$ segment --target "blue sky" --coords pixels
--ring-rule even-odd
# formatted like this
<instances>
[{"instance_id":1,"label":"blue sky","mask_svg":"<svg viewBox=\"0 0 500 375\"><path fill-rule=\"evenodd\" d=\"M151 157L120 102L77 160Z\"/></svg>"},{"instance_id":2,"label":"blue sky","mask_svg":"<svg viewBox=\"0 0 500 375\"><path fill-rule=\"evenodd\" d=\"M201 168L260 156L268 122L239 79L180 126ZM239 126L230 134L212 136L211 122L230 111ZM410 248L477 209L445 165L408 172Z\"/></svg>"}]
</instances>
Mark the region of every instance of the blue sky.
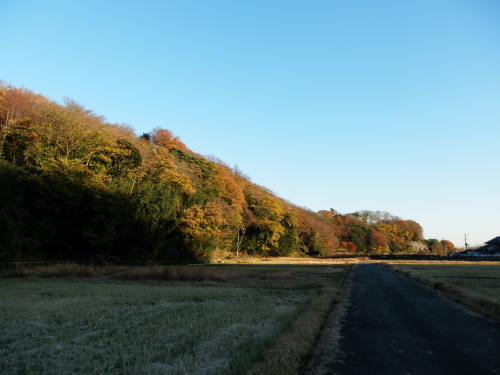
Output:
<instances>
[{"instance_id":1,"label":"blue sky","mask_svg":"<svg viewBox=\"0 0 500 375\"><path fill-rule=\"evenodd\" d=\"M364 209L388 211L394 215L420 222L427 238L446 238L463 247L464 232L469 235L469 242L478 244L500 235L500 152L500 3L496 0L385 0L375 1L267 0L129 1L1 0L0 79L13 85L25 87L61 103L68 96L113 123L128 124L139 134L160 126L171 130L195 152L218 157L231 166L236 165L254 181L295 204L315 210L333 208L343 213Z\"/></svg>"}]
</instances>

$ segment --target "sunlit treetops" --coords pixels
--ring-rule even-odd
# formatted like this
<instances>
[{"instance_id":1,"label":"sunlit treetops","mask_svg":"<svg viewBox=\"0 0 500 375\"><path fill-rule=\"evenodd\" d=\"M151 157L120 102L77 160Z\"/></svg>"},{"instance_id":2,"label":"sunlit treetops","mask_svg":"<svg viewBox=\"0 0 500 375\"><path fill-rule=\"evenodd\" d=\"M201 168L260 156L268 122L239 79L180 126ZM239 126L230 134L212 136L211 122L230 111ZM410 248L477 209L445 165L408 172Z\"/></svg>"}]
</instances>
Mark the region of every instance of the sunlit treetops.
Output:
<instances>
[{"instance_id":1,"label":"sunlit treetops","mask_svg":"<svg viewBox=\"0 0 500 375\"><path fill-rule=\"evenodd\" d=\"M313 212L287 202L216 158L205 157L192 151L167 129L156 128L138 138L130 127L107 123L104 119L71 100L58 104L28 90L0 84L0 225L6 229L0 235L0 260L88 260L193 259L206 260L216 257L251 255L275 256L296 255L329 255L340 252L389 254L415 251L414 243L423 242L422 226L411 220L403 220L384 212L363 211L344 215L332 210ZM437 247L432 243L428 249L436 251ZM446 244L445 249L453 249L453 244Z\"/></svg>"}]
</instances>

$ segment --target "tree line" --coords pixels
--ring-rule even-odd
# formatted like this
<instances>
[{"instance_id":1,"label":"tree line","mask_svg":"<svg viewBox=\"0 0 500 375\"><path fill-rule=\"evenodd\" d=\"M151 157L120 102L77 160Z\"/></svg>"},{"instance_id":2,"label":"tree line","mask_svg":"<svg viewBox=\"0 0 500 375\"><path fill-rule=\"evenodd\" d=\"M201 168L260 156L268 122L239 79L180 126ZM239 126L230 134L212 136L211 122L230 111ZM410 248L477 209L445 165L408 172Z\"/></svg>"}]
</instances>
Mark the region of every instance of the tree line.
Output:
<instances>
[{"instance_id":1,"label":"tree line","mask_svg":"<svg viewBox=\"0 0 500 375\"><path fill-rule=\"evenodd\" d=\"M267 189L254 183L239 171L214 158L205 157L192 151L168 130L157 128L138 137L131 128L107 122L101 117L69 99L61 105L29 90L0 83L0 261L49 260L100 260L193 259L205 261L216 257L248 255L275 256L325 256L340 252L385 254L417 251L413 243L424 240L421 226L413 220L403 220L388 213L365 211L341 215L333 210L316 212L296 206L278 197Z\"/></svg>"}]
</instances>

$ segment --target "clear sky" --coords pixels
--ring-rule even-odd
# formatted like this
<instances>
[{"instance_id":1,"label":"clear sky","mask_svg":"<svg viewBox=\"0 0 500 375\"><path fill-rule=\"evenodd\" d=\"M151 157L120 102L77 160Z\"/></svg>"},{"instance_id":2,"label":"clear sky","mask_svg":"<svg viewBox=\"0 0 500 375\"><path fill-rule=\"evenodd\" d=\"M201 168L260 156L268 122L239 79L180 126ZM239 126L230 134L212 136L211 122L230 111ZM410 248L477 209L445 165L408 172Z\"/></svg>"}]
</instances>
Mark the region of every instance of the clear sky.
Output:
<instances>
[{"instance_id":1,"label":"clear sky","mask_svg":"<svg viewBox=\"0 0 500 375\"><path fill-rule=\"evenodd\" d=\"M465 232L471 244L480 244L500 234L500 0L354 0L350 1L324 0L134 0L0 0L0 79L12 85L25 87L60 103L67 96L114 123L129 124L139 135L156 127L168 128L197 153L216 156L288 201L314 210L334 208L342 214L364 209L388 211L394 215L420 222L427 238L448 239L462 247Z\"/></svg>"}]
</instances>

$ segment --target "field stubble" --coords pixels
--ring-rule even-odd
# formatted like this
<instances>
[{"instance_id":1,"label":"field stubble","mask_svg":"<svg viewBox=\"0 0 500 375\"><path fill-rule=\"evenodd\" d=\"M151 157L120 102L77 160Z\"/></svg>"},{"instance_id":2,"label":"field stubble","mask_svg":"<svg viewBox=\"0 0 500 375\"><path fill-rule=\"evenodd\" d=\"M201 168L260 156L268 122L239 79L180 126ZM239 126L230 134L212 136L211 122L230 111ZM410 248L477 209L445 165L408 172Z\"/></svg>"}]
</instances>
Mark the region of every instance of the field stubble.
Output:
<instances>
[{"instance_id":1,"label":"field stubble","mask_svg":"<svg viewBox=\"0 0 500 375\"><path fill-rule=\"evenodd\" d=\"M19 373L54 374L220 374L263 373L291 374L299 371L317 339L319 330L335 303L341 299L344 282L350 269L349 265L309 266L289 265L160 267L128 269L123 268L92 270L70 265L65 267L29 270L11 276L29 276L21 279L0 278L0 372L7 374Z\"/></svg>"},{"instance_id":2,"label":"field stubble","mask_svg":"<svg viewBox=\"0 0 500 375\"><path fill-rule=\"evenodd\" d=\"M494 318L500 319L500 262L415 262L411 263L399 262L392 262L388 267L421 283L439 291L458 302L462 303Z\"/></svg>"}]
</instances>

